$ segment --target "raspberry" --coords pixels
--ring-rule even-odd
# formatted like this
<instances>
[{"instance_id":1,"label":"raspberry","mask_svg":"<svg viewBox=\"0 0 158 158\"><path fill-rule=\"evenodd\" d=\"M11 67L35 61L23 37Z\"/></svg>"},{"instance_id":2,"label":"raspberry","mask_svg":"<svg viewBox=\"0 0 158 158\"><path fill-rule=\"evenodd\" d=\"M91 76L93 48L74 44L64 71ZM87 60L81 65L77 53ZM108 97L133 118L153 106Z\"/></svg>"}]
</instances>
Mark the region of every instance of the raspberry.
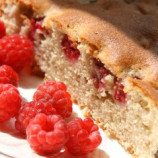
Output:
<instances>
[{"instance_id":1,"label":"raspberry","mask_svg":"<svg viewBox=\"0 0 158 158\"><path fill-rule=\"evenodd\" d=\"M106 90L106 82L104 82L103 84L102 79L105 77L110 74L110 75L114 77L114 84L116 88L114 90L114 99L122 103L126 103L127 98L127 94L123 91L124 87L121 83L122 80L113 75L110 71L105 68L103 63L100 61L96 59L94 59L95 68L94 71L93 76L92 74L94 81L94 86L97 88L105 88Z\"/></svg>"},{"instance_id":2,"label":"raspberry","mask_svg":"<svg viewBox=\"0 0 158 158\"><path fill-rule=\"evenodd\" d=\"M1 39L0 40L0 64L2 65L4 64L9 65L15 69L16 71L20 71L32 61L33 57L33 45L31 41L26 37L22 36L23 35L13 34L15 35L6 36Z\"/></svg>"},{"instance_id":3,"label":"raspberry","mask_svg":"<svg viewBox=\"0 0 158 158\"><path fill-rule=\"evenodd\" d=\"M47 115L49 115L56 114L56 110L52 107L52 103L49 101L39 100L41 101L35 102L36 101L26 103L22 106L17 117L16 116L16 121L15 125L17 130L18 130L22 133L25 133L26 131L26 129L31 119L35 117L35 115L39 113L43 113Z\"/></svg>"},{"instance_id":4,"label":"raspberry","mask_svg":"<svg viewBox=\"0 0 158 158\"><path fill-rule=\"evenodd\" d=\"M106 88L106 83L103 83L102 80L103 78L110 74L112 75L109 70L105 68L104 64L100 61L96 59L94 59L94 65L95 63L94 71L92 75L92 76L94 80L94 86L97 88Z\"/></svg>"},{"instance_id":5,"label":"raspberry","mask_svg":"<svg viewBox=\"0 0 158 158\"><path fill-rule=\"evenodd\" d=\"M33 118L28 126L26 131L27 135L27 139L30 144L31 148L37 152L39 154L43 155L47 154L51 154L58 153L64 146L68 139L68 135L67 126L66 122L63 120L61 116L57 115L47 115L40 113Z\"/></svg>"},{"instance_id":6,"label":"raspberry","mask_svg":"<svg viewBox=\"0 0 158 158\"><path fill-rule=\"evenodd\" d=\"M77 43L73 43L68 37L69 36L65 35L64 36L61 43L63 51L64 51L65 55L69 61L73 63L77 62L78 59L80 55L80 52L77 48Z\"/></svg>"},{"instance_id":7,"label":"raspberry","mask_svg":"<svg viewBox=\"0 0 158 158\"><path fill-rule=\"evenodd\" d=\"M83 120L79 118L77 118L72 121L68 123L68 127L69 137L70 137L69 140L66 145L68 149L68 151L74 155L81 155L86 154L95 150L100 144L102 140L102 139L98 130L98 126L94 124L92 120L88 118L87 118Z\"/></svg>"},{"instance_id":8,"label":"raspberry","mask_svg":"<svg viewBox=\"0 0 158 158\"><path fill-rule=\"evenodd\" d=\"M16 116L21 105L21 99L20 95L18 91L13 85L9 84L0 84L0 122L2 122L6 121L15 116Z\"/></svg>"},{"instance_id":9,"label":"raspberry","mask_svg":"<svg viewBox=\"0 0 158 158\"><path fill-rule=\"evenodd\" d=\"M49 81L40 85L35 93L33 97L34 99L34 101L39 101L41 99L50 100L52 102L52 106L56 109L57 113L58 114L65 118L70 116L72 112L72 103L70 94L67 91L66 85L65 84L60 82L56 82L52 80Z\"/></svg>"},{"instance_id":10,"label":"raspberry","mask_svg":"<svg viewBox=\"0 0 158 158\"><path fill-rule=\"evenodd\" d=\"M1 20L0 22L0 37L1 39L4 35L5 37L6 31L5 25Z\"/></svg>"},{"instance_id":11,"label":"raspberry","mask_svg":"<svg viewBox=\"0 0 158 158\"><path fill-rule=\"evenodd\" d=\"M124 87L122 84L118 84L116 88L115 89L114 95L114 99L122 103L126 103L127 99L127 94L123 91Z\"/></svg>"},{"instance_id":12,"label":"raspberry","mask_svg":"<svg viewBox=\"0 0 158 158\"><path fill-rule=\"evenodd\" d=\"M15 86L18 86L19 77L17 73L12 69L12 67L5 65L1 66L0 67L0 83L6 84L7 83L11 84Z\"/></svg>"}]
</instances>

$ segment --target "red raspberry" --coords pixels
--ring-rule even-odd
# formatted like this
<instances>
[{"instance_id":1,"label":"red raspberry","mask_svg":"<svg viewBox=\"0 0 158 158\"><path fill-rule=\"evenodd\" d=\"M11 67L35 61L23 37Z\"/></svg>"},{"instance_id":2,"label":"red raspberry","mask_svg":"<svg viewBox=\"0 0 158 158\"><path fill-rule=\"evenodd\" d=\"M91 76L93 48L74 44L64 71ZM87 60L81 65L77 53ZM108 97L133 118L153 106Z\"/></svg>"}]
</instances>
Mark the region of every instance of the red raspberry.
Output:
<instances>
[{"instance_id":1,"label":"red raspberry","mask_svg":"<svg viewBox=\"0 0 158 158\"><path fill-rule=\"evenodd\" d=\"M65 55L70 62L75 63L78 59L80 55L80 52L77 48L77 43L73 43L68 37L69 36L65 35L64 36L62 40L62 43L61 43L63 50L65 54Z\"/></svg>"},{"instance_id":2,"label":"red raspberry","mask_svg":"<svg viewBox=\"0 0 158 158\"><path fill-rule=\"evenodd\" d=\"M11 84L15 86L18 86L19 77L17 73L12 69L12 67L5 65L1 66L0 67L0 83L6 84L7 83Z\"/></svg>"},{"instance_id":3,"label":"red raspberry","mask_svg":"<svg viewBox=\"0 0 158 158\"><path fill-rule=\"evenodd\" d=\"M124 87L122 84L118 84L114 92L114 99L122 103L126 103L127 99L127 94L123 91Z\"/></svg>"},{"instance_id":4,"label":"red raspberry","mask_svg":"<svg viewBox=\"0 0 158 158\"><path fill-rule=\"evenodd\" d=\"M22 106L16 119L16 124L15 122L16 129L20 131L21 133L25 133L26 131L26 129L31 119L35 117L35 115L39 113L43 113L47 115L57 114L56 113L56 112L55 108L52 107L52 103L49 101L39 100L41 101L35 102L36 101L26 103Z\"/></svg>"},{"instance_id":5,"label":"red raspberry","mask_svg":"<svg viewBox=\"0 0 158 158\"><path fill-rule=\"evenodd\" d=\"M70 136L69 140L66 145L69 151L70 152L74 155L81 155L86 154L95 150L100 144L102 140L102 139L98 130L98 126L94 124L92 120L88 118L87 118L83 120L79 118L77 118L72 121L68 123L68 126L69 138Z\"/></svg>"},{"instance_id":6,"label":"red raspberry","mask_svg":"<svg viewBox=\"0 0 158 158\"><path fill-rule=\"evenodd\" d=\"M41 155L48 154L53 154L59 152L64 146L68 139L68 135L67 126L66 122L63 120L61 116L57 115L47 115L40 113L33 118L28 126L26 131L27 135L27 139L30 144L31 148Z\"/></svg>"},{"instance_id":7,"label":"red raspberry","mask_svg":"<svg viewBox=\"0 0 158 158\"><path fill-rule=\"evenodd\" d=\"M92 60L94 61L94 66L95 64L94 70L92 76L94 80L94 86L97 88L105 88L106 90L106 83L101 81L103 80L102 79L108 75L111 74L112 75L109 70L105 68L104 64L100 61L96 59Z\"/></svg>"},{"instance_id":8,"label":"red raspberry","mask_svg":"<svg viewBox=\"0 0 158 158\"><path fill-rule=\"evenodd\" d=\"M5 37L6 32L6 28L4 23L2 22L4 21L0 21L0 37L1 39L4 35Z\"/></svg>"},{"instance_id":9,"label":"red raspberry","mask_svg":"<svg viewBox=\"0 0 158 158\"><path fill-rule=\"evenodd\" d=\"M41 99L49 100L51 101L54 108L56 109L57 113L58 114L62 116L63 118L68 117L71 115L72 111L72 103L70 94L67 91L66 85L65 84L60 82L56 82L52 80L49 81L40 85L35 93L33 97L34 99L34 101L39 101Z\"/></svg>"},{"instance_id":10,"label":"red raspberry","mask_svg":"<svg viewBox=\"0 0 158 158\"><path fill-rule=\"evenodd\" d=\"M9 84L0 84L0 122L2 122L6 121L15 116L16 116L21 105L21 99L20 95L18 91L13 85Z\"/></svg>"},{"instance_id":11,"label":"red raspberry","mask_svg":"<svg viewBox=\"0 0 158 158\"><path fill-rule=\"evenodd\" d=\"M26 37L22 36L23 35L13 34L15 35L6 36L1 39L0 40L0 64L2 65L4 64L9 65L15 69L16 71L20 71L21 70L26 66L32 61L34 52L33 51L33 45L31 41Z\"/></svg>"}]
</instances>

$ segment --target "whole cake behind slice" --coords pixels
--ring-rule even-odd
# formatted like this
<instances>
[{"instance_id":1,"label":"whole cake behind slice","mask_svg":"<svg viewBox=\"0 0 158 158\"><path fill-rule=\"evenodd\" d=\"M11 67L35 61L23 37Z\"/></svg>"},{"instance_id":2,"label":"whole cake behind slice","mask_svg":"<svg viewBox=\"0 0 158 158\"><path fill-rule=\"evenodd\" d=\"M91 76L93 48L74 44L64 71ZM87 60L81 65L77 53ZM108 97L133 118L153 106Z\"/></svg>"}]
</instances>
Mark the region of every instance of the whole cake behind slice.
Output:
<instances>
[{"instance_id":1,"label":"whole cake behind slice","mask_svg":"<svg viewBox=\"0 0 158 158\"><path fill-rule=\"evenodd\" d=\"M33 14L30 17L30 11L20 12L22 17L26 17L28 24L19 23L18 31L22 33L21 29L30 26L29 38L34 39L36 56L35 59L42 71L45 72L46 79L54 79L65 83L74 100L83 110L85 115L93 118L106 132L110 136L118 140L120 144L134 156L142 158L154 158L158 149L158 96L157 90L158 86L157 80L158 76L158 58L155 52L157 51L158 23L158 17L157 12L153 9L157 7L153 0L153 4L139 3L128 4L120 0L115 4L113 0L108 2L100 1L97 3L84 5L72 0L58 0L51 1L47 0L43 8L39 4L43 2L42 0L38 1L34 0L20 0L13 2L19 11L23 8L30 10ZM8 13L4 12L4 8L11 6L10 1L2 3L2 19L9 17ZM145 11L145 7L150 6L150 14L142 14L142 10L138 9L138 6L142 7ZM5 20L7 25L9 20ZM15 21L19 19L16 16Z\"/></svg>"}]
</instances>

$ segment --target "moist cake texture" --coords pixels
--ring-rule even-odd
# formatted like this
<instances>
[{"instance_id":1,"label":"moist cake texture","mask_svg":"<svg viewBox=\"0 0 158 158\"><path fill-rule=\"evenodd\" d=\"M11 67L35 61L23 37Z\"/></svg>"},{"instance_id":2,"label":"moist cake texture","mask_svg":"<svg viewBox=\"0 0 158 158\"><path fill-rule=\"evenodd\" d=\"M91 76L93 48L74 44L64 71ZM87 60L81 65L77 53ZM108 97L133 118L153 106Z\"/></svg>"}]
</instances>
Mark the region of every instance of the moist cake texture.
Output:
<instances>
[{"instance_id":1,"label":"moist cake texture","mask_svg":"<svg viewBox=\"0 0 158 158\"><path fill-rule=\"evenodd\" d=\"M135 157L146 158L155 158L158 148L158 91L158 58L157 54L158 50L158 4L156 0L135 1L121 0L99 0L95 3L89 4L82 4L73 0L12 0L2 0L0 10L1 19L6 23L8 34L17 33L28 35L34 42L35 48L35 60L37 64L44 73L46 79L54 79L58 81L63 81L68 87L68 89L72 96L74 101L83 109L85 116L92 117L105 131L112 138L117 139L122 146Z\"/></svg>"}]
</instances>

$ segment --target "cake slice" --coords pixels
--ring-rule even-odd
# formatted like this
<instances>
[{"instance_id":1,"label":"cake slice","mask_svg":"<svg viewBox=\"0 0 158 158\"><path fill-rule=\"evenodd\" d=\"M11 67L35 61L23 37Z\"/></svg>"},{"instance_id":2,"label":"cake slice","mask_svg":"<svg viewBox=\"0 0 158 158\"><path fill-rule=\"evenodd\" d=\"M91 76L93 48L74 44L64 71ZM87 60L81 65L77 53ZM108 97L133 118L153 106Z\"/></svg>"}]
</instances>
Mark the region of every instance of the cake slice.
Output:
<instances>
[{"instance_id":1,"label":"cake slice","mask_svg":"<svg viewBox=\"0 0 158 158\"><path fill-rule=\"evenodd\" d=\"M144 158L155 158L158 148L158 58L157 54L158 50L158 5L156 0L144 1L112 0L98 0L98 2L90 4L82 4L74 0L1 0L1 18L6 24L8 34L13 33L18 33L28 35L35 45L35 60L40 69L44 72L46 80L53 79L64 82L68 86L68 90L71 94L74 101L82 108L85 115L94 119L105 131L111 138L117 139L124 148L135 157Z\"/></svg>"}]
</instances>

